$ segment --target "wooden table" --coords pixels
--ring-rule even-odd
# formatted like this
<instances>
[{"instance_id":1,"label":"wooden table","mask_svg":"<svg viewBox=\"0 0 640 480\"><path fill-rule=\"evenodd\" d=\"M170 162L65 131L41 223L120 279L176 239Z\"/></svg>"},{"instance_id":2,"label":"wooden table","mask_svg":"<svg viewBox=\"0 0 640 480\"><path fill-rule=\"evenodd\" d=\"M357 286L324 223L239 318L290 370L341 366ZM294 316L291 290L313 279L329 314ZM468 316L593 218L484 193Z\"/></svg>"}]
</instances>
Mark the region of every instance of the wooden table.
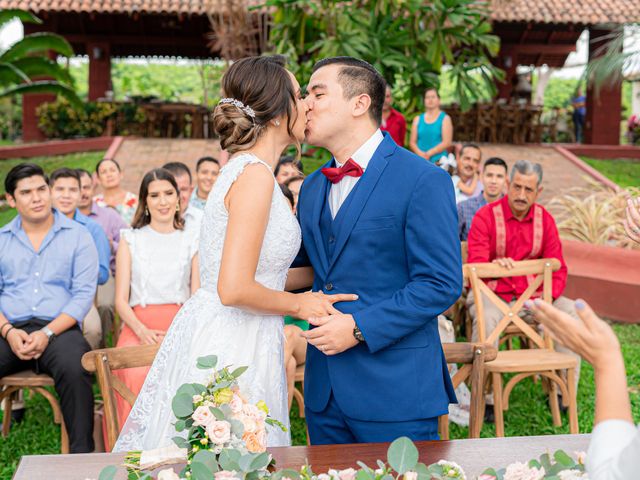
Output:
<instances>
[{"instance_id":1,"label":"wooden table","mask_svg":"<svg viewBox=\"0 0 640 480\"><path fill-rule=\"evenodd\" d=\"M555 435L553 436L539 436L441 441L417 442L421 461L428 465L442 459L454 461L463 467L469 479L475 478L487 467L503 467L515 461L525 462L546 452L552 453L561 448L571 455L576 451L587 451L590 435ZM274 448L270 450L277 462L277 468L298 468L308 460L315 473L324 473L330 468L342 469L356 466L355 461L360 460L371 466L375 466L375 459L386 460L387 444L360 444L358 445L336 445L309 447ZM109 453L95 454L24 456L21 460L13 480L50 480L57 479L72 480L97 479L101 470L108 465L120 465L125 454ZM126 479L126 471L122 468L116 479Z\"/></svg>"}]
</instances>

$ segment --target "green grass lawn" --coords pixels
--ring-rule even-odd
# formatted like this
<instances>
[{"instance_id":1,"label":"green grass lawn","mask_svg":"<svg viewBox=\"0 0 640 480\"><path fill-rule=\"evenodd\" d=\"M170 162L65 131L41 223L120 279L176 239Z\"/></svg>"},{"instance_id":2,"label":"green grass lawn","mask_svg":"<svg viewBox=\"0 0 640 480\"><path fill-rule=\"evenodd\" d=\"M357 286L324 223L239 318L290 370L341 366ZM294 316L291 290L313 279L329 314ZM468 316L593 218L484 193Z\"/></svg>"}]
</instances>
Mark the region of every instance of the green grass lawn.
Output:
<instances>
[{"instance_id":1,"label":"green grass lawn","mask_svg":"<svg viewBox=\"0 0 640 480\"><path fill-rule=\"evenodd\" d=\"M29 397L27 403L27 413L23 422L12 429L9 437L0 441L0 480L10 480L21 456L32 454L54 454L60 451L59 428L53 424L51 410L47 402L39 396ZM563 415L563 427L553 427L550 413L540 383L536 384L527 378L517 385L513 391L510 400L510 409L505 414L505 428L507 436L540 435L569 433L567 416ZM620 339L627 368L627 374L634 418L636 422L640 421L640 329L640 325L615 325L614 329ZM592 366L583 361L578 396L580 432L590 432L593 426L595 394ZM292 436L294 445L305 445L306 437L304 420L299 417L295 401L291 414ZM469 430L452 424L450 430L451 438L466 438ZM494 425L484 425L482 432L482 437L491 437L495 435Z\"/></svg>"},{"instance_id":2,"label":"green grass lawn","mask_svg":"<svg viewBox=\"0 0 640 480\"><path fill-rule=\"evenodd\" d=\"M640 187L640 161L629 159L610 159L606 160L593 158L584 156L580 156L581 159L617 184L622 187Z\"/></svg>"},{"instance_id":3,"label":"green grass lawn","mask_svg":"<svg viewBox=\"0 0 640 480\"><path fill-rule=\"evenodd\" d=\"M103 158L105 151L98 151L96 152L84 152L65 155L36 157L25 159L21 158L17 159L12 159L0 160L0 177L2 181L0 184L0 196L4 197L5 192L4 185L4 180L8 172L15 166L21 163L28 162L36 163L44 169L45 173L49 174L56 169L61 167L78 168L83 168L93 172L98 161ZM7 206L0 206L0 227L12 220L16 214L15 210Z\"/></svg>"}]
</instances>

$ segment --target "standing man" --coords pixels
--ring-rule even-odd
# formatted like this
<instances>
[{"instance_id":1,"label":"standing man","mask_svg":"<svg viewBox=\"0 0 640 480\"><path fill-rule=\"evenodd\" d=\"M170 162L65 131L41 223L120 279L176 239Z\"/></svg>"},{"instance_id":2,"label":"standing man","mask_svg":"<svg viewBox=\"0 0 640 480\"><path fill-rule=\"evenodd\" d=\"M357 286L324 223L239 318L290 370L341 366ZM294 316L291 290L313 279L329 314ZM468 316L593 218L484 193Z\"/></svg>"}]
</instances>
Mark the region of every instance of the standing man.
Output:
<instances>
[{"instance_id":1,"label":"standing man","mask_svg":"<svg viewBox=\"0 0 640 480\"><path fill-rule=\"evenodd\" d=\"M81 357L91 349L82 334L81 324L92 304L98 277L98 254L90 234L84 227L52 209L50 190L45 174L39 166L27 163L13 167L5 179L5 190L9 205L17 210L18 216L0 230L0 349L0 377L31 368L52 376L60 399L62 413L69 436L71 453L87 453L94 451L93 430L93 397L91 376L81 366Z\"/></svg>"},{"instance_id":2,"label":"standing man","mask_svg":"<svg viewBox=\"0 0 640 480\"><path fill-rule=\"evenodd\" d=\"M193 230L198 238L203 216L203 210L195 207L191 205L190 200L193 190L191 173L187 165L181 162L169 162L162 167L172 173L176 181L179 192L179 198L182 218L185 220L185 229Z\"/></svg>"},{"instance_id":3,"label":"standing man","mask_svg":"<svg viewBox=\"0 0 640 480\"><path fill-rule=\"evenodd\" d=\"M483 187L482 193L477 196L463 201L457 204L458 218L458 227L459 237L461 241L467 241L468 234L472 223L473 218L478 210L485 205L502 198L507 180L507 174L508 168L506 163L503 159L496 157L490 157L484 164L481 179Z\"/></svg>"},{"instance_id":4,"label":"standing man","mask_svg":"<svg viewBox=\"0 0 640 480\"><path fill-rule=\"evenodd\" d=\"M582 90L578 86L575 96L570 100L573 108L572 118L574 125L575 143L583 143L583 136L586 113L586 97L582 94Z\"/></svg>"},{"instance_id":5,"label":"standing man","mask_svg":"<svg viewBox=\"0 0 640 480\"><path fill-rule=\"evenodd\" d=\"M398 146L405 146L406 132L407 127L405 117L399 112L392 107L393 101L391 87L387 82L385 92L385 97L382 112L382 121L380 129L389 133Z\"/></svg>"},{"instance_id":6,"label":"standing man","mask_svg":"<svg viewBox=\"0 0 640 480\"><path fill-rule=\"evenodd\" d=\"M350 57L335 57L317 62L309 84L307 142L330 150L334 158L307 178L301 189L298 210L304 244L295 264L313 266L315 273L313 290L328 293L357 293L359 300L338 305L335 315L311 319L312 329L302 334L308 341L305 381L305 409L311 444L333 444L392 441L403 434L417 440L437 439L437 417L448 412L448 404L456 401L438 334L437 316L454 303L460 294L462 285L460 249L451 247L457 244L457 219L451 180L445 171L400 147L380 129L386 82L369 63Z\"/></svg>"},{"instance_id":7,"label":"standing man","mask_svg":"<svg viewBox=\"0 0 640 480\"><path fill-rule=\"evenodd\" d=\"M202 210L204 209L208 196L216 181L220 170L220 164L218 160L212 157L202 157L197 161L196 168L196 183L197 185L190 198L190 204L195 208Z\"/></svg>"}]
</instances>

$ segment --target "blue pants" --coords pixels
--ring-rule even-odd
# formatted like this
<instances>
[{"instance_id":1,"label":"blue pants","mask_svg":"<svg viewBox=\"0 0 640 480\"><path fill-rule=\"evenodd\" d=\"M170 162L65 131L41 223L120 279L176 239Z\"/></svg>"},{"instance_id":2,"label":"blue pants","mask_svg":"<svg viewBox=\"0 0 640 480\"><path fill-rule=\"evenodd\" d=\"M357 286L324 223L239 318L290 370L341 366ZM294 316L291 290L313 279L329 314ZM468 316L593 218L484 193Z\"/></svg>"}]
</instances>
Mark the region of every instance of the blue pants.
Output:
<instances>
[{"instance_id":1,"label":"blue pants","mask_svg":"<svg viewBox=\"0 0 640 480\"><path fill-rule=\"evenodd\" d=\"M372 443L391 442L397 438L403 436L409 437L412 441L427 440L438 440L438 417L410 421L388 422L364 421L349 418L343 414L332 393L326 407L322 412L314 412L305 407L306 420L308 428L311 445L362 443ZM391 404L388 408L394 408Z\"/></svg>"}]
</instances>

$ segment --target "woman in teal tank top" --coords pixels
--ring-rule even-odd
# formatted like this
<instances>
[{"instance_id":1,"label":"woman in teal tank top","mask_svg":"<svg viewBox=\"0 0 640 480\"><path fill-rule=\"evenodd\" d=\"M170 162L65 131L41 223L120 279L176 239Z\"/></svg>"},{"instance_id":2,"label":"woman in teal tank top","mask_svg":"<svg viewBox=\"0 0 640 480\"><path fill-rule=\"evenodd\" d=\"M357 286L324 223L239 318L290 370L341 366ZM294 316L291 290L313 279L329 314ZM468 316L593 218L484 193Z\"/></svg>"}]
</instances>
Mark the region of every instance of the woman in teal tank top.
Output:
<instances>
[{"instance_id":1,"label":"woman in teal tank top","mask_svg":"<svg viewBox=\"0 0 640 480\"><path fill-rule=\"evenodd\" d=\"M436 163L443 157L448 155L448 148L452 145L453 131L453 127L450 117L440 109L440 99L437 91L434 87L426 90L424 97L425 112L414 119L411 132L410 147L413 152L431 162Z\"/></svg>"}]
</instances>

